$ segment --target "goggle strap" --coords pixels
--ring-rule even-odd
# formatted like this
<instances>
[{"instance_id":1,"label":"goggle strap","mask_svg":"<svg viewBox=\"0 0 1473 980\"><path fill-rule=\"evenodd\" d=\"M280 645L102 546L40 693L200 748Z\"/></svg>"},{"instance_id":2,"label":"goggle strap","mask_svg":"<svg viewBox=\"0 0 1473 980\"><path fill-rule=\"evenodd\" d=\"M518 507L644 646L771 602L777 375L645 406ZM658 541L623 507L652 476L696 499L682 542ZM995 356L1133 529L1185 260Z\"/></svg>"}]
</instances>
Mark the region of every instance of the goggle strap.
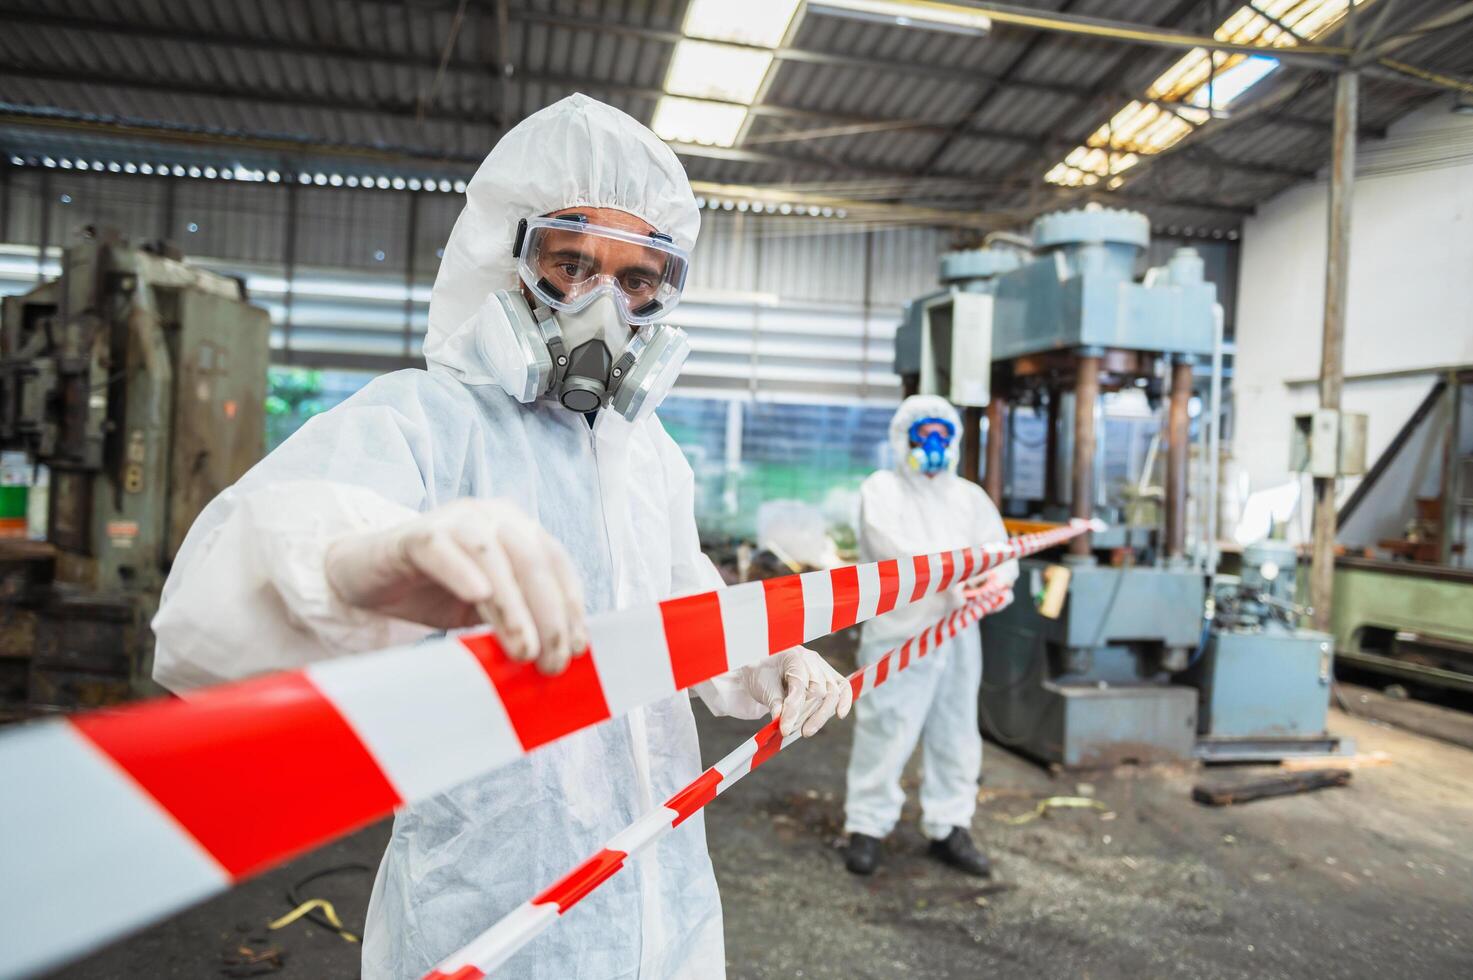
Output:
<instances>
[{"instance_id":1,"label":"goggle strap","mask_svg":"<svg viewBox=\"0 0 1473 980\"><path fill-rule=\"evenodd\" d=\"M520 258L528 227L528 222L525 217L519 220L512 248L512 254L513 258Z\"/></svg>"}]
</instances>

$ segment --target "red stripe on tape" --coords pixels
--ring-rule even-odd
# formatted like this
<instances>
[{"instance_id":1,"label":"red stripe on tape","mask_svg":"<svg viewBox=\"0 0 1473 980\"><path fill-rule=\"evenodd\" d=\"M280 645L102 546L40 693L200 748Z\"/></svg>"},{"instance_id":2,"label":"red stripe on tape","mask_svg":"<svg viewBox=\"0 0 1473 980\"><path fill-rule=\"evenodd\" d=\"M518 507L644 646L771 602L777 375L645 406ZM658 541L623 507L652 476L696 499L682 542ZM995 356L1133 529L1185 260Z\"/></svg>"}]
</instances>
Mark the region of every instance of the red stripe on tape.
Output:
<instances>
[{"instance_id":1,"label":"red stripe on tape","mask_svg":"<svg viewBox=\"0 0 1473 980\"><path fill-rule=\"evenodd\" d=\"M124 710L87 714L71 719L75 728L111 757L235 878L242 878L364 825L401 805L401 799L348 723L304 674L289 672L204 691L186 700L159 700ZM290 819L261 819L261 813L290 814Z\"/></svg>"},{"instance_id":2,"label":"red stripe on tape","mask_svg":"<svg viewBox=\"0 0 1473 980\"><path fill-rule=\"evenodd\" d=\"M452 973L445 973L437 969L432 971L425 976L422 980L484 980L486 974L479 969L472 965L464 965Z\"/></svg>"},{"instance_id":3,"label":"red stripe on tape","mask_svg":"<svg viewBox=\"0 0 1473 980\"><path fill-rule=\"evenodd\" d=\"M860 595L858 570L857 566L845 566L831 571L831 585L833 597L833 609L831 621L831 632L836 632L854 625L857 619Z\"/></svg>"},{"instance_id":4,"label":"red stripe on tape","mask_svg":"<svg viewBox=\"0 0 1473 980\"><path fill-rule=\"evenodd\" d=\"M976 554L975 549L970 547L963 550L964 560L963 570L959 580L964 582L971 579L973 572L976 559Z\"/></svg>"},{"instance_id":5,"label":"red stripe on tape","mask_svg":"<svg viewBox=\"0 0 1473 980\"><path fill-rule=\"evenodd\" d=\"M779 722L772 721L754 736L759 741L759 746L753 758L751 768L755 769L777 754L782 748L783 739L781 735Z\"/></svg>"},{"instance_id":6,"label":"red stripe on tape","mask_svg":"<svg viewBox=\"0 0 1473 980\"><path fill-rule=\"evenodd\" d=\"M937 587L937 591L942 591L949 587L952 581L955 570L955 561L953 552L948 551L941 553L942 575Z\"/></svg>"},{"instance_id":7,"label":"red stripe on tape","mask_svg":"<svg viewBox=\"0 0 1473 980\"><path fill-rule=\"evenodd\" d=\"M600 884L619 870L628 854L620 851L604 849L533 899L532 904L557 904L560 916Z\"/></svg>"},{"instance_id":8,"label":"red stripe on tape","mask_svg":"<svg viewBox=\"0 0 1473 980\"><path fill-rule=\"evenodd\" d=\"M890 662L890 655L886 655L879 660L876 666L875 687L877 687L884 683L889 674Z\"/></svg>"},{"instance_id":9,"label":"red stripe on tape","mask_svg":"<svg viewBox=\"0 0 1473 980\"><path fill-rule=\"evenodd\" d=\"M680 690L727 671L728 665L724 631L718 595L715 591L662 602L660 608L676 689Z\"/></svg>"},{"instance_id":10,"label":"red stripe on tape","mask_svg":"<svg viewBox=\"0 0 1473 980\"><path fill-rule=\"evenodd\" d=\"M878 569L880 584L880 593L875 615L882 615L894 610L899 588L899 581L898 560L891 559L878 562Z\"/></svg>"},{"instance_id":11,"label":"red stripe on tape","mask_svg":"<svg viewBox=\"0 0 1473 980\"><path fill-rule=\"evenodd\" d=\"M723 777L720 771L710 767L695 780L664 803L665 806L676 811L678 815L671 826L678 826L695 812L714 799Z\"/></svg>"},{"instance_id":12,"label":"red stripe on tape","mask_svg":"<svg viewBox=\"0 0 1473 980\"><path fill-rule=\"evenodd\" d=\"M914 586L910 602L916 602L925 596L930 579L930 571L929 556L916 556L912 559L914 570Z\"/></svg>"},{"instance_id":13,"label":"red stripe on tape","mask_svg":"<svg viewBox=\"0 0 1473 980\"><path fill-rule=\"evenodd\" d=\"M899 665L901 670L906 669L909 665L913 638L907 638L900 649L899 658Z\"/></svg>"},{"instance_id":14,"label":"red stripe on tape","mask_svg":"<svg viewBox=\"0 0 1473 980\"><path fill-rule=\"evenodd\" d=\"M861 695L863 683L863 671L858 671L848 678L853 698L858 699Z\"/></svg>"},{"instance_id":15,"label":"red stripe on tape","mask_svg":"<svg viewBox=\"0 0 1473 980\"><path fill-rule=\"evenodd\" d=\"M770 655L803 644L804 609L801 579L797 574L779 578L769 579L763 581L767 615Z\"/></svg>"},{"instance_id":16,"label":"red stripe on tape","mask_svg":"<svg viewBox=\"0 0 1473 980\"><path fill-rule=\"evenodd\" d=\"M918 658L924 658L928 652L928 639L930 631L928 628L919 635L918 652L917 654Z\"/></svg>"},{"instance_id":17,"label":"red stripe on tape","mask_svg":"<svg viewBox=\"0 0 1473 980\"><path fill-rule=\"evenodd\" d=\"M543 675L532 663L512 662L491 633L462 635L458 639L482 666L495 688L524 749L528 751L568 734L608 719L610 712L591 656L584 654L573 658L565 671L555 676Z\"/></svg>"}]
</instances>

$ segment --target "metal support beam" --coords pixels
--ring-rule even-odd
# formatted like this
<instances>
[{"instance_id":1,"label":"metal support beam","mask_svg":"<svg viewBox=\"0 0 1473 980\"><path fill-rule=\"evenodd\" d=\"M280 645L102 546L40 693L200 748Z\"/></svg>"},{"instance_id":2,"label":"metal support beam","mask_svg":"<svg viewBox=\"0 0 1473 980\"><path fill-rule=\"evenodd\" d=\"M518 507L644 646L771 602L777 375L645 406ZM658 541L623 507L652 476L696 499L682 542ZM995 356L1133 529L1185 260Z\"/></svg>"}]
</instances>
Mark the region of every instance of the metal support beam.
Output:
<instances>
[{"instance_id":1,"label":"metal support beam","mask_svg":"<svg viewBox=\"0 0 1473 980\"><path fill-rule=\"evenodd\" d=\"M1189 403L1192 392L1192 362L1188 357L1173 361L1169 398L1165 500L1165 521L1166 553L1169 558L1186 558L1189 440Z\"/></svg>"},{"instance_id":2,"label":"metal support beam","mask_svg":"<svg viewBox=\"0 0 1473 980\"><path fill-rule=\"evenodd\" d=\"M1355 171L1356 142L1355 138L1358 103L1358 74L1351 69L1337 75L1334 106L1335 136L1330 169L1328 247L1319 392L1321 408L1339 412L1341 405L1351 217ZM1315 477L1314 482L1313 537L1310 576L1310 591L1315 629L1329 631L1331 624L1336 533L1335 477Z\"/></svg>"},{"instance_id":3,"label":"metal support beam","mask_svg":"<svg viewBox=\"0 0 1473 980\"><path fill-rule=\"evenodd\" d=\"M961 411L962 421L960 469L964 478L975 483L981 483L980 471L981 467L981 434L983 415L983 409L975 407L964 407Z\"/></svg>"},{"instance_id":4,"label":"metal support beam","mask_svg":"<svg viewBox=\"0 0 1473 980\"><path fill-rule=\"evenodd\" d=\"M1005 443L1004 424L1005 398L995 389L986 408L987 430L983 487L988 496L1000 510L1003 500L1004 477L1003 466Z\"/></svg>"},{"instance_id":5,"label":"metal support beam","mask_svg":"<svg viewBox=\"0 0 1473 980\"><path fill-rule=\"evenodd\" d=\"M51 199L51 187L50 172L43 170L38 181L39 205L39 221L36 277L38 282L43 281L46 256L49 245Z\"/></svg>"},{"instance_id":6,"label":"metal support beam","mask_svg":"<svg viewBox=\"0 0 1473 980\"><path fill-rule=\"evenodd\" d=\"M1071 516L1088 522L1093 516L1095 480L1094 467L1096 452L1095 412L1100 393L1099 376L1101 357L1093 354L1078 357L1076 369L1072 471ZM1069 554L1079 557L1090 556L1092 535L1084 534L1069 541Z\"/></svg>"},{"instance_id":7,"label":"metal support beam","mask_svg":"<svg viewBox=\"0 0 1473 980\"><path fill-rule=\"evenodd\" d=\"M1337 69L1343 66L1351 52L1349 48L1311 44L1271 49L1266 45L1244 44L1220 41L1209 35L1197 35L1167 27L1158 27L1083 15L1033 9L981 0L947 0L946 5L985 14L997 24L1021 29L1087 37L1138 46L1149 46L1188 50L1199 48L1212 51L1240 54L1258 54L1270 49L1285 64Z\"/></svg>"}]
</instances>

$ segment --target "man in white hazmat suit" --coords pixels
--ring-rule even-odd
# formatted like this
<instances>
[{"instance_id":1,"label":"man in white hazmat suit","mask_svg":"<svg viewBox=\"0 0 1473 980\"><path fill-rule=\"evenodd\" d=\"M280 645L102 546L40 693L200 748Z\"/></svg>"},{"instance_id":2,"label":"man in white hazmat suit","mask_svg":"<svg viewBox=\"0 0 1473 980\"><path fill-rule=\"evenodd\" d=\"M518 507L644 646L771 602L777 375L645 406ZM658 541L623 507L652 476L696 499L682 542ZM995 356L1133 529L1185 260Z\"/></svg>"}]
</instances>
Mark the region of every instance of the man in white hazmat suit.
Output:
<instances>
[{"instance_id":1,"label":"man in white hazmat suit","mask_svg":"<svg viewBox=\"0 0 1473 980\"><path fill-rule=\"evenodd\" d=\"M721 586L721 578L698 548L691 467L651 413L684 360L684 334L656 321L677 302L700 216L685 174L673 153L635 119L578 94L530 116L499 141L471 182L432 293L425 370L407 370L377 378L340 406L314 419L205 509L177 557L156 622L156 679L175 691L418 639L440 629L490 622L509 655L555 673L587 645L584 610L599 612ZM541 748L526 758L399 813L372 892L362 952L365 980L417 978L699 774L699 752L689 697L684 693ZM503 976L539 980L724 976L722 917L699 813L593 893L501 969ZM799 648L700 685L696 692L714 712L749 718L780 714L783 728L809 734L849 705L849 687L818 655Z\"/></svg>"},{"instance_id":2,"label":"man in white hazmat suit","mask_svg":"<svg viewBox=\"0 0 1473 980\"><path fill-rule=\"evenodd\" d=\"M847 868L857 874L872 874L879 862L880 842L898 822L904 800L900 777L919 740L923 747L922 828L933 856L970 874L989 875L990 863L973 842L969 828L975 810L983 747L976 716L981 678L980 639L975 624L946 641L859 701L846 793ZM1008 537L997 508L979 486L955 474L962 422L949 402L933 395L905 398L890 423L889 438L896 462L895 470L872 473L862 484L858 544L863 561L939 552L1004 540ZM1017 577L1016 562L1009 562L975 580L865 623L858 660L864 667L961 604L963 588L1006 589Z\"/></svg>"}]
</instances>

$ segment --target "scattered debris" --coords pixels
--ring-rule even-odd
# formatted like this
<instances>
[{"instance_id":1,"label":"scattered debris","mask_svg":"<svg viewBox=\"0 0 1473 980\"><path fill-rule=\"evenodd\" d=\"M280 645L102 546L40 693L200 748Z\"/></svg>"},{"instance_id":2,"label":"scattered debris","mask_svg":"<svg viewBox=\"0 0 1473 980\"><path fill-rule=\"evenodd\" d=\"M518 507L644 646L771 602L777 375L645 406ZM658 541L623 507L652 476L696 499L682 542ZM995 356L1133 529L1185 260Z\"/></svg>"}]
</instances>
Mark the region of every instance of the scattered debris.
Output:
<instances>
[{"instance_id":1,"label":"scattered debris","mask_svg":"<svg viewBox=\"0 0 1473 980\"><path fill-rule=\"evenodd\" d=\"M1109 812L1109 808L1104 803L1088 797L1071 797L1058 796L1047 798L1039 802L1034 809L1018 816L995 815L995 819L1013 825L1025 824L1045 815L1052 809L1094 809Z\"/></svg>"},{"instance_id":2,"label":"scattered debris","mask_svg":"<svg viewBox=\"0 0 1473 980\"><path fill-rule=\"evenodd\" d=\"M1296 772L1286 777L1279 777L1251 782L1227 784L1198 784L1192 788L1192 799L1199 803L1215 806L1225 806L1261 799L1295 794L1349 784L1352 775L1349 770L1341 769Z\"/></svg>"},{"instance_id":3,"label":"scattered debris","mask_svg":"<svg viewBox=\"0 0 1473 980\"><path fill-rule=\"evenodd\" d=\"M286 914L268 924L267 928L274 931L285 927L315 911L320 910L332 929L347 942L356 943L360 941L359 937L346 929L331 902L319 898L303 902Z\"/></svg>"},{"instance_id":4,"label":"scattered debris","mask_svg":"<svg viewBox=\"0 0 1473 980\"><path fill-rule=\"evenodd\" d=\"M238 943L222 951L222 962L220 973L224 976L232 978L246 978L262 976L282 970L285 966L286 954L281 948L268 945L263 947ZM256 937L252 937L251 942L257 942Z\"/></svg>"}]
</instances>

